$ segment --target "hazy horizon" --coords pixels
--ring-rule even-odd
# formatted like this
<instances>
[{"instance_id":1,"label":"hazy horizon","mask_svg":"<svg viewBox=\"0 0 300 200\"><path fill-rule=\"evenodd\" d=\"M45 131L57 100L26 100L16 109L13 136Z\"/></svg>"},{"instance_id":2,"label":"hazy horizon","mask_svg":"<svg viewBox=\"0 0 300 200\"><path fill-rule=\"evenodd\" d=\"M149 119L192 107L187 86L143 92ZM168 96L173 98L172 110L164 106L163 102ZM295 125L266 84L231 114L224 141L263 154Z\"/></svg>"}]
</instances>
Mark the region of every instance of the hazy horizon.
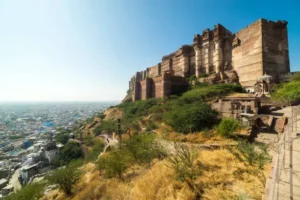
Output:
<instances>
[{"instance_id":1,"label":"hazy horizon","mask_svg":"<svg viewBox=\"0 0 300 200\"><path fill-rule=\"evenodd\" d=\"M20 101L16 100L14 101L0 101L0 104L22 104L22 103L26 104L29 103L27 104L38 103L105 103L120 102L120 100L106 100L90 101L84 101L76 100L78 101L74 100L73 101L71 100L64 100L48 101Z\"/></svg>"},{"instance_id":2,"label":"hazy horizon","mask_svg":"<svg viewBox=\"0 0 300 200\"><path fill-rule=\"evenodd\" d=\"M288 29L290 62L292 71L300 71L300 58L298 54L300 47L300 29L299 12L300 2L293 0L285 1L273 0L244 2L216 0L212 1L180 0L147 0L143 1L135 0L126 1L122 0L42 0L2 0L0 4L0 75L0 102L29 102L74 101L78 102L113 101L120 101L126 94L129 81L136 71L140 71L159 63L162 57L175 51L184 44L192 44L194 35L208 28L212 29L214 25L220 23L233 33L247 26L260 18L268 19L273 21L280 20L288 20Z\"/></svg>"}]
</instances>

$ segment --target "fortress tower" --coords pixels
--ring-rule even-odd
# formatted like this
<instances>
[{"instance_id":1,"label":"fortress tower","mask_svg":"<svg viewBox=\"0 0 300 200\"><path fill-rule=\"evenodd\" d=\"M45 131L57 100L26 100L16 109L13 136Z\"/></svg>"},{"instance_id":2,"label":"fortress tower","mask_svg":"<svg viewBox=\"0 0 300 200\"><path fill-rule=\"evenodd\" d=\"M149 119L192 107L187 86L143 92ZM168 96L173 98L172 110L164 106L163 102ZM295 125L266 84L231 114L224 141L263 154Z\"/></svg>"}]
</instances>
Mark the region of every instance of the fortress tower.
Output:
<instances>
[{"instance_id":1,"label":"fortress tower","mask_svg":"<svg viewBox=\"0 0 300 200\"><path fill-rule=\"evenodd\" d=\"M215 25L213 30L207 29L200 34L196 34L193 39L193 44L181 46L178 50L168 55L162 57L161 62L140 72L137 72L131 79L129 83L129 94L125 99L128 101L144 100L150 98L164 97L173 94L188 86L184 78L194 75L199 78L205 75L210 77L209 79L212 83L217 82L239 82L248 91L254 91L256 80L264 74L271 75L275 81L280 82L280 74L285 74L290 72L287 32L287 21L277 21L275 22L263 19L260 19L245 28L233 34L220 24Z\"/></svg>"}]
</instances>

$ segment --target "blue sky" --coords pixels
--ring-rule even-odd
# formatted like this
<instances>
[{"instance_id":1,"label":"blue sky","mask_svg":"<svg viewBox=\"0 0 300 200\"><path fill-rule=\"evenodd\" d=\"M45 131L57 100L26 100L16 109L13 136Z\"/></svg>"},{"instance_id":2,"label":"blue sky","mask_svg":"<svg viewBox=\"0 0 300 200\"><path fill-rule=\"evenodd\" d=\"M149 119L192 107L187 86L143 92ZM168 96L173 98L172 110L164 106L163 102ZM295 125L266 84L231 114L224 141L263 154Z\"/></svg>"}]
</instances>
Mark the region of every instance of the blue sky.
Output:
<instances>
[{"instance_id":1,"label":"blue sky","mask_svg":"<svg viewBox=\"0 0 300 200\"><path fill-rule=\"evenodd\" d=\"M0 0L0 101L81 101L120 100L125 96L129 80L135 72L159 63L162 56L177 50L182 44L192 44L193 35L207 28L211 28L219 22L234 33L260 18L265 18L271 20L288 20L290 60L292 71L300 70L300 9L300 0L280 1L275 0L271 1L220 0L96 0Z\"/></svg>"}]
</instances>

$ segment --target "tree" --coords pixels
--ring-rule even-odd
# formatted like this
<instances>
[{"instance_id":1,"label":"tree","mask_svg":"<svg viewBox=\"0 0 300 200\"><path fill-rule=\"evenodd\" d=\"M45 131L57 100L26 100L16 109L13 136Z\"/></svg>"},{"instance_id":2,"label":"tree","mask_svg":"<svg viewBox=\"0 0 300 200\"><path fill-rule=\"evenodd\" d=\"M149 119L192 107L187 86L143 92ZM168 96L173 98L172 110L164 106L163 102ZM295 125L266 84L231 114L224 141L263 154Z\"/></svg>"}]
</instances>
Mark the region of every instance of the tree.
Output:
<instances>
[{"instance_id":1,"label":"tree","mask_svg":"<svg viewBox=\"0 0 300 200\"><path fill-rule=\"evenodd\" d=\"M125 143L125 146L128 151L130 155L135 161L136 162L141 164L146 163L150 164L151 161L155 158L161 158L165 156L166 154L162 148L162 147L157 144L155 140L155 135L153 134L139 134L134 136L131 139Z\"/></svg>"},{"instance_id":2,"label":"tree","mask_svg":"<svg viewBox=\"0 0 300 200\"><path fill-rule=\"evenodd\" d=\"M57 135L56 134L55 141L59 143L66 144L68 142L69 138L68 134L61 133Z\"/></svg>"},{"instance_id":3,"label":"tree","mask_svg":"<svg viewBox=\"0 0 300 200\"><path fill-rule=\"evenodd\" d=\"M20 190L19 190L15 193L12 194L5 198L5 199L10 200L36 200L40 199L43 195L44 187L45 187L45 183L41 182L37 183L32 183L27 185Z\"/></svg>"},{"instance_id":4,"label":"tree","mask_svg":"<svg viewBox=\"0 0 300 200\"><path fill-rule=\"evenodd\" d=\"M94 132L95 135L99 135L103 132L107 132L109 133L113 132L117 129L116 124L114 121L110 120L106 120L102 121L100 125L95 128L93 132Z\"/></svg>"},{"instance_id":5,"label":"tree","mask_svg":"<svg viewBox=\"0 0 300 200\"><path fill-rule=\"evenodd\" d=\"M80 170L78 168L79 162L77 161L73 161L73 162L64 167L62 167L54 171L47 177L45 178L52 184L57 184L62 191L67 195L71 195L75 185L80 179L82 174Z\"/></svg>"},{"instance_id":6,"label":"tree","mask_svg":"<svg viewBox=\"0 0 300 200\"><path fill-rule=\"evenodd\" d=\"M170 112L166 113L165 117L165 122L169 125L173 127L176 131L183 133L190 133L203 130L203 129L207 128L211 128L217 121L217 117L218 113L214 110L208 104L197 101L198 102L196 102L192 104L184 104L177 106L174 107Z\"/></svg>"},{"instance_id":7,"label":"tree","mask_svg":"<svg viewBox=\"0 0 300 200\"><path fill-rule=\"evenodd\" d=\"M237 120L229 118L223 118L221 122L218 127L218 132L223 136L227 137L232 136L232 133L233 135L234 131L236 131L239 126L239 122Z\"/></svg>"},{"instance_id":8,"label":"tree","mask_svg":"<svg viewBox=\"0 0 300 200\"><path fill-rule=\"evenodd\" d=\"M75 142L69 142L64 146L60 152L60 160L64 163L70 162L71 160L75 160L83 157L83 153L81 148L79 144Z\"/></svg>"}]
</instances>

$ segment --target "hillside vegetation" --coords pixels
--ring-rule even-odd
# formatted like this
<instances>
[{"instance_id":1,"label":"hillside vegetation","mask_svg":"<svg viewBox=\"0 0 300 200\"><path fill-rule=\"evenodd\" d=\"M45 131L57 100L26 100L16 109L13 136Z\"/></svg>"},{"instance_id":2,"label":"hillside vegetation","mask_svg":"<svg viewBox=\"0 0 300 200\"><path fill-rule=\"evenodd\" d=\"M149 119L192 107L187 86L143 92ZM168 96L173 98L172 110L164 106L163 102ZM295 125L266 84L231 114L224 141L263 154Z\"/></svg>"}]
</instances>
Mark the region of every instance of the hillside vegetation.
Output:
<instances>
[{"instance_id":1,"label":"hillside vegetation","mask_svg":"<svg viewBox=\"0 0 300 200\"><path fill-rule=\"evenodd\" d=\"M41 198L45 200L63 200L67 199L78 200L106 199L151 200L177 199L183 200L206 199L261 199L264 190L265 178L269 170L269 159L266 147L262 144L250 143L242 134L237 121L230 119L222 119L217 111L213 110L207 102L215 98L234 92L243 92L241 86L233 84L211 85L204 85L200 84L179 96L172 96L162 99L153 99L128 103L123 103L110 109L104 113L101 113L84 125L82 130L84 142L81 146L83 155L82 161L74 167L74 160L65 160L65 165L57 169L44 180L42 187L47 188L51 183L54 188ZM96 135L103 134L115 133L117 128L115 120L121 117L122 142L108 149L104 154L100 155L104 147L103 140ZM71 144L70 149L65 149L65 156L72 152L77 152L78 148ZM41 195L37 190L34 197L32 192L32 200ZM23 188L16 195L26 192ZM64 141L64 137L59 136L58 140ZM17 199L12 195L10 199ZM213 144L214 148L209 147Z\"/></svg>"},{"instance_id":2,"label":"hillside vegetation","mask_svg":"<svg viewBox=\"0 0 300 200\"><path fill-rule=\"evenodd\" d=\"M278 85L275 91L272 95L272 99L277 102L287 104L287 105L296 103L300 103L300 74L299 72L294 74L291 81L287 83L285 83Z\"/></svg>"}]
</instances>

